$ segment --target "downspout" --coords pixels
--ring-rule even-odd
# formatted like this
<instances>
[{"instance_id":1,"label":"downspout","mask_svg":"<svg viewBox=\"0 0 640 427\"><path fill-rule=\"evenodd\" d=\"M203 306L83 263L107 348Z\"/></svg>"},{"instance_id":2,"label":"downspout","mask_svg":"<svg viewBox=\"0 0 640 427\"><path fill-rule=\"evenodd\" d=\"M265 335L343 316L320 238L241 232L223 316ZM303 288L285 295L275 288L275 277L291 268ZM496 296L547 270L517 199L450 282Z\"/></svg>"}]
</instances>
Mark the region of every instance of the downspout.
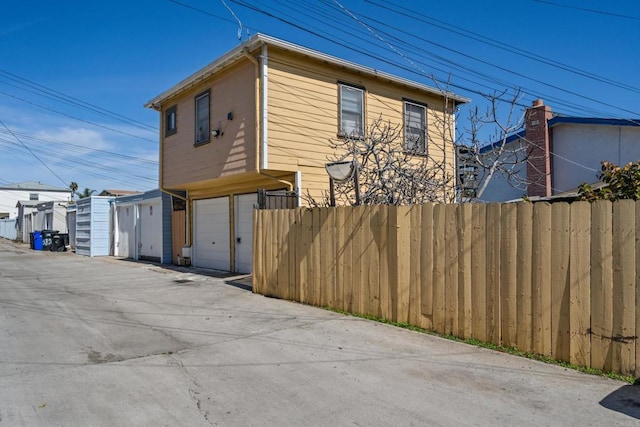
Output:
<instances>
[{"instance_id":1,"label":"downspout","mask_svg":"<svg viewBox=\"0 0 640 427\"><path fill-rule=\"evenodd\" d=\"M267 105L268 101L267 84L268 74L267 45L263 43L261 56L260 56L262 64L255 58L251 55L246 47L243 50L243 54L248 60L254 64L254 75L258 83L255 88L256 110L255 129L256 127L256 156L255 171L260 175L284 184L289 192L293 190L293 185L291 182L277 178L262 171L268 167L267 153L268 131L268 110Z\"/></svg>"}]
</instances>

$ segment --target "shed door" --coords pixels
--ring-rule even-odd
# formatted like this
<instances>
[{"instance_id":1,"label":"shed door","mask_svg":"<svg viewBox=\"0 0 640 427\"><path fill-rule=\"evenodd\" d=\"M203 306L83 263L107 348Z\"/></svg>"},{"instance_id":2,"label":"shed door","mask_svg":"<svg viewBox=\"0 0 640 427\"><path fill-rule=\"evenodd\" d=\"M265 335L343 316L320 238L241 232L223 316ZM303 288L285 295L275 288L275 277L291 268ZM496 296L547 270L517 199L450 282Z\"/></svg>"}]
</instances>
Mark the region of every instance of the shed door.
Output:
<instances>
[{"instance_id":1,"label":"shed door","mask_svg":"<svg viewBox=\"0 0 640 427\"><path fill-rule=\"evenodd\" d=\"M235 196L235 204L234 208L235 218L235 262L236 272L250 274L252 269L252 253L253 223L253 215L254 205L257 204L257 193L248 194Z\"/></svg>"},{"instance_id":2,"label":"shed door","mask_svg":"<svg viewBox=\"0 0 640 427\"><path fill-rule=\"evenodd\" d=\"M118 230L117 241L115 247L115 255L117 256L129 258L135 258L135 210L134 206L118 206L116 214L117 216L117 224Z\"/></svg>"},{"instance_id":3,"label":"shed door","mask_svg":"<svg viewBox=\"0 0 640 427\"><path fill-rule=\"evenodd\" d=\"M194 202L194 243L193 264L198 267L210 268L227 271L230 271L230 228L229 205L229 197L218 197L220 198L198 200Z\"/></svg>"},{"instance_id":4,"label":"shed door","mask_svg":"<svg viewBox=\"0 0 640 427\"><path fill-rule=\"evenodd\" d=\"M141 203L139 206L139 258L145 260L161 262L162 250L162 216L161 203L157 202L151 203Z\"/></svg>"}]
</instances>

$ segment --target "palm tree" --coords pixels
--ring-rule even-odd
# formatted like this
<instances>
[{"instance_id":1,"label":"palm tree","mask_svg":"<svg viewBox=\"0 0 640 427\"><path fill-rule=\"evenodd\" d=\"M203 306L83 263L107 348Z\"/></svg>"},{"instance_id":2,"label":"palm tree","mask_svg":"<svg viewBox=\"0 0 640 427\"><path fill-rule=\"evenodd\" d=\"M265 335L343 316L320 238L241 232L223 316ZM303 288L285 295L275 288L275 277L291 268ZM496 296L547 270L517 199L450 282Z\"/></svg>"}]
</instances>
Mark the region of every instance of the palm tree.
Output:
<instances>
[{"instance_id":1,"label":"palm tree","mask_svg":"<svg viewBox=\"0 0 640 427\"><path fill-rule=\"evenodd\" d=\"M89 197L94 193L96 192L96 190L92 190L88 188L84 187L86 188L80 193L76 192L78 199L81 199Z\"/></svg>"},{"instance_id":2,"label":"palm tree","mask_svg":"<svg viewBox=\"0 0 640 427\"><path fill-rule=\"evenodd\" d=\"M78 187L78 186L77 182L73 181L72 181L69 186L69 187L71 191L71 196L73 200L73 196L77 193Z\"/></svg>"}]
</instances>

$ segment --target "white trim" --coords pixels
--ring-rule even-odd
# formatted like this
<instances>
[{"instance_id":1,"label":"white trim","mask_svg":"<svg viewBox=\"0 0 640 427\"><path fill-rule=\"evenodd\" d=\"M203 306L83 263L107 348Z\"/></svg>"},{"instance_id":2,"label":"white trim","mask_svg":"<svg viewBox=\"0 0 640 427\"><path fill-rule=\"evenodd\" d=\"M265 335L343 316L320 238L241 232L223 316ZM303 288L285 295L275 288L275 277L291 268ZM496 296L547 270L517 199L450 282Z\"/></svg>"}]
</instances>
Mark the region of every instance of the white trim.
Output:
<instances>
[{"instance_id":1,"label":"white trim","mask_svg":"<svg viewBox=\"0 0 640 427\"><path fill-rule=\"evenodd\" d=\"M295 174L295 189L297 194L298 202L297 204L299 208L300 207L302 206L302 194L301 196L302 188L302 175L301 171L296 171Z\"/></svg>"},{"instance_id":2,"label":"white trim","mask_svg":"<svg viewBox=\"0 0 640 427\"><path fill-rule=\"evenodd\" d=\"M441 96L446 96L458 103L470 103L470 99L449 92L383 72L332 56L301 46L262 34L256 34L248 40L220 57L211 63L162 93L146 103L144 107L159 110L162 103L169 98L186 89L195 85L220 70L234 63L244 56L243 49L252 50L266 44L329 63L338 67L342 67L374 77L379 78L417 90Z\"/></svg>"},{"instance_id":3,"label":"white trim","mask_svg":"<svg viewBox=\"0 0 640 427\"><path fill-rule=\"evenodd\" d=\"M266 44L262 46L261 63L260 83L261 87L262 108L261 109L261 138L260 169L268 169L268 48Z\"/></svg>"}]
</instances>

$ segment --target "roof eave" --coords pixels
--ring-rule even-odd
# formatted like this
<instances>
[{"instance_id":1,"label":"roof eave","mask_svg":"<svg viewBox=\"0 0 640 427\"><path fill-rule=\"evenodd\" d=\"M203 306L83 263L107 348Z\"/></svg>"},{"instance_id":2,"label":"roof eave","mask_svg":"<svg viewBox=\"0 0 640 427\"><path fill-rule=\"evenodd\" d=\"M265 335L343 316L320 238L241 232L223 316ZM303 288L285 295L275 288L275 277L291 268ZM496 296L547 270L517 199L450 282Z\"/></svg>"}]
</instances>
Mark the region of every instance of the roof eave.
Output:
<instances>
[{"instance_id":1,"label":"roof eave","mask_svg":"<svg viewBox=\"0 0 640 427\"><path fill-rule=\"evenodd\" d=\"M388 80L394 83L404 85L421 91L448 98L458 104L470 103L471 99L457 95L452 92L439 89L348 61L285 41L262 34L256 34L246 41L228 52L208 65L194 73L169 89L147 102L143 107L158 110L163 102L186 89L195 85L221 69L235 62L241 58L246 50L251 51L264 44L280 48L335 65L340 66L375 77Z\"/></svg>"}]
</instances>

